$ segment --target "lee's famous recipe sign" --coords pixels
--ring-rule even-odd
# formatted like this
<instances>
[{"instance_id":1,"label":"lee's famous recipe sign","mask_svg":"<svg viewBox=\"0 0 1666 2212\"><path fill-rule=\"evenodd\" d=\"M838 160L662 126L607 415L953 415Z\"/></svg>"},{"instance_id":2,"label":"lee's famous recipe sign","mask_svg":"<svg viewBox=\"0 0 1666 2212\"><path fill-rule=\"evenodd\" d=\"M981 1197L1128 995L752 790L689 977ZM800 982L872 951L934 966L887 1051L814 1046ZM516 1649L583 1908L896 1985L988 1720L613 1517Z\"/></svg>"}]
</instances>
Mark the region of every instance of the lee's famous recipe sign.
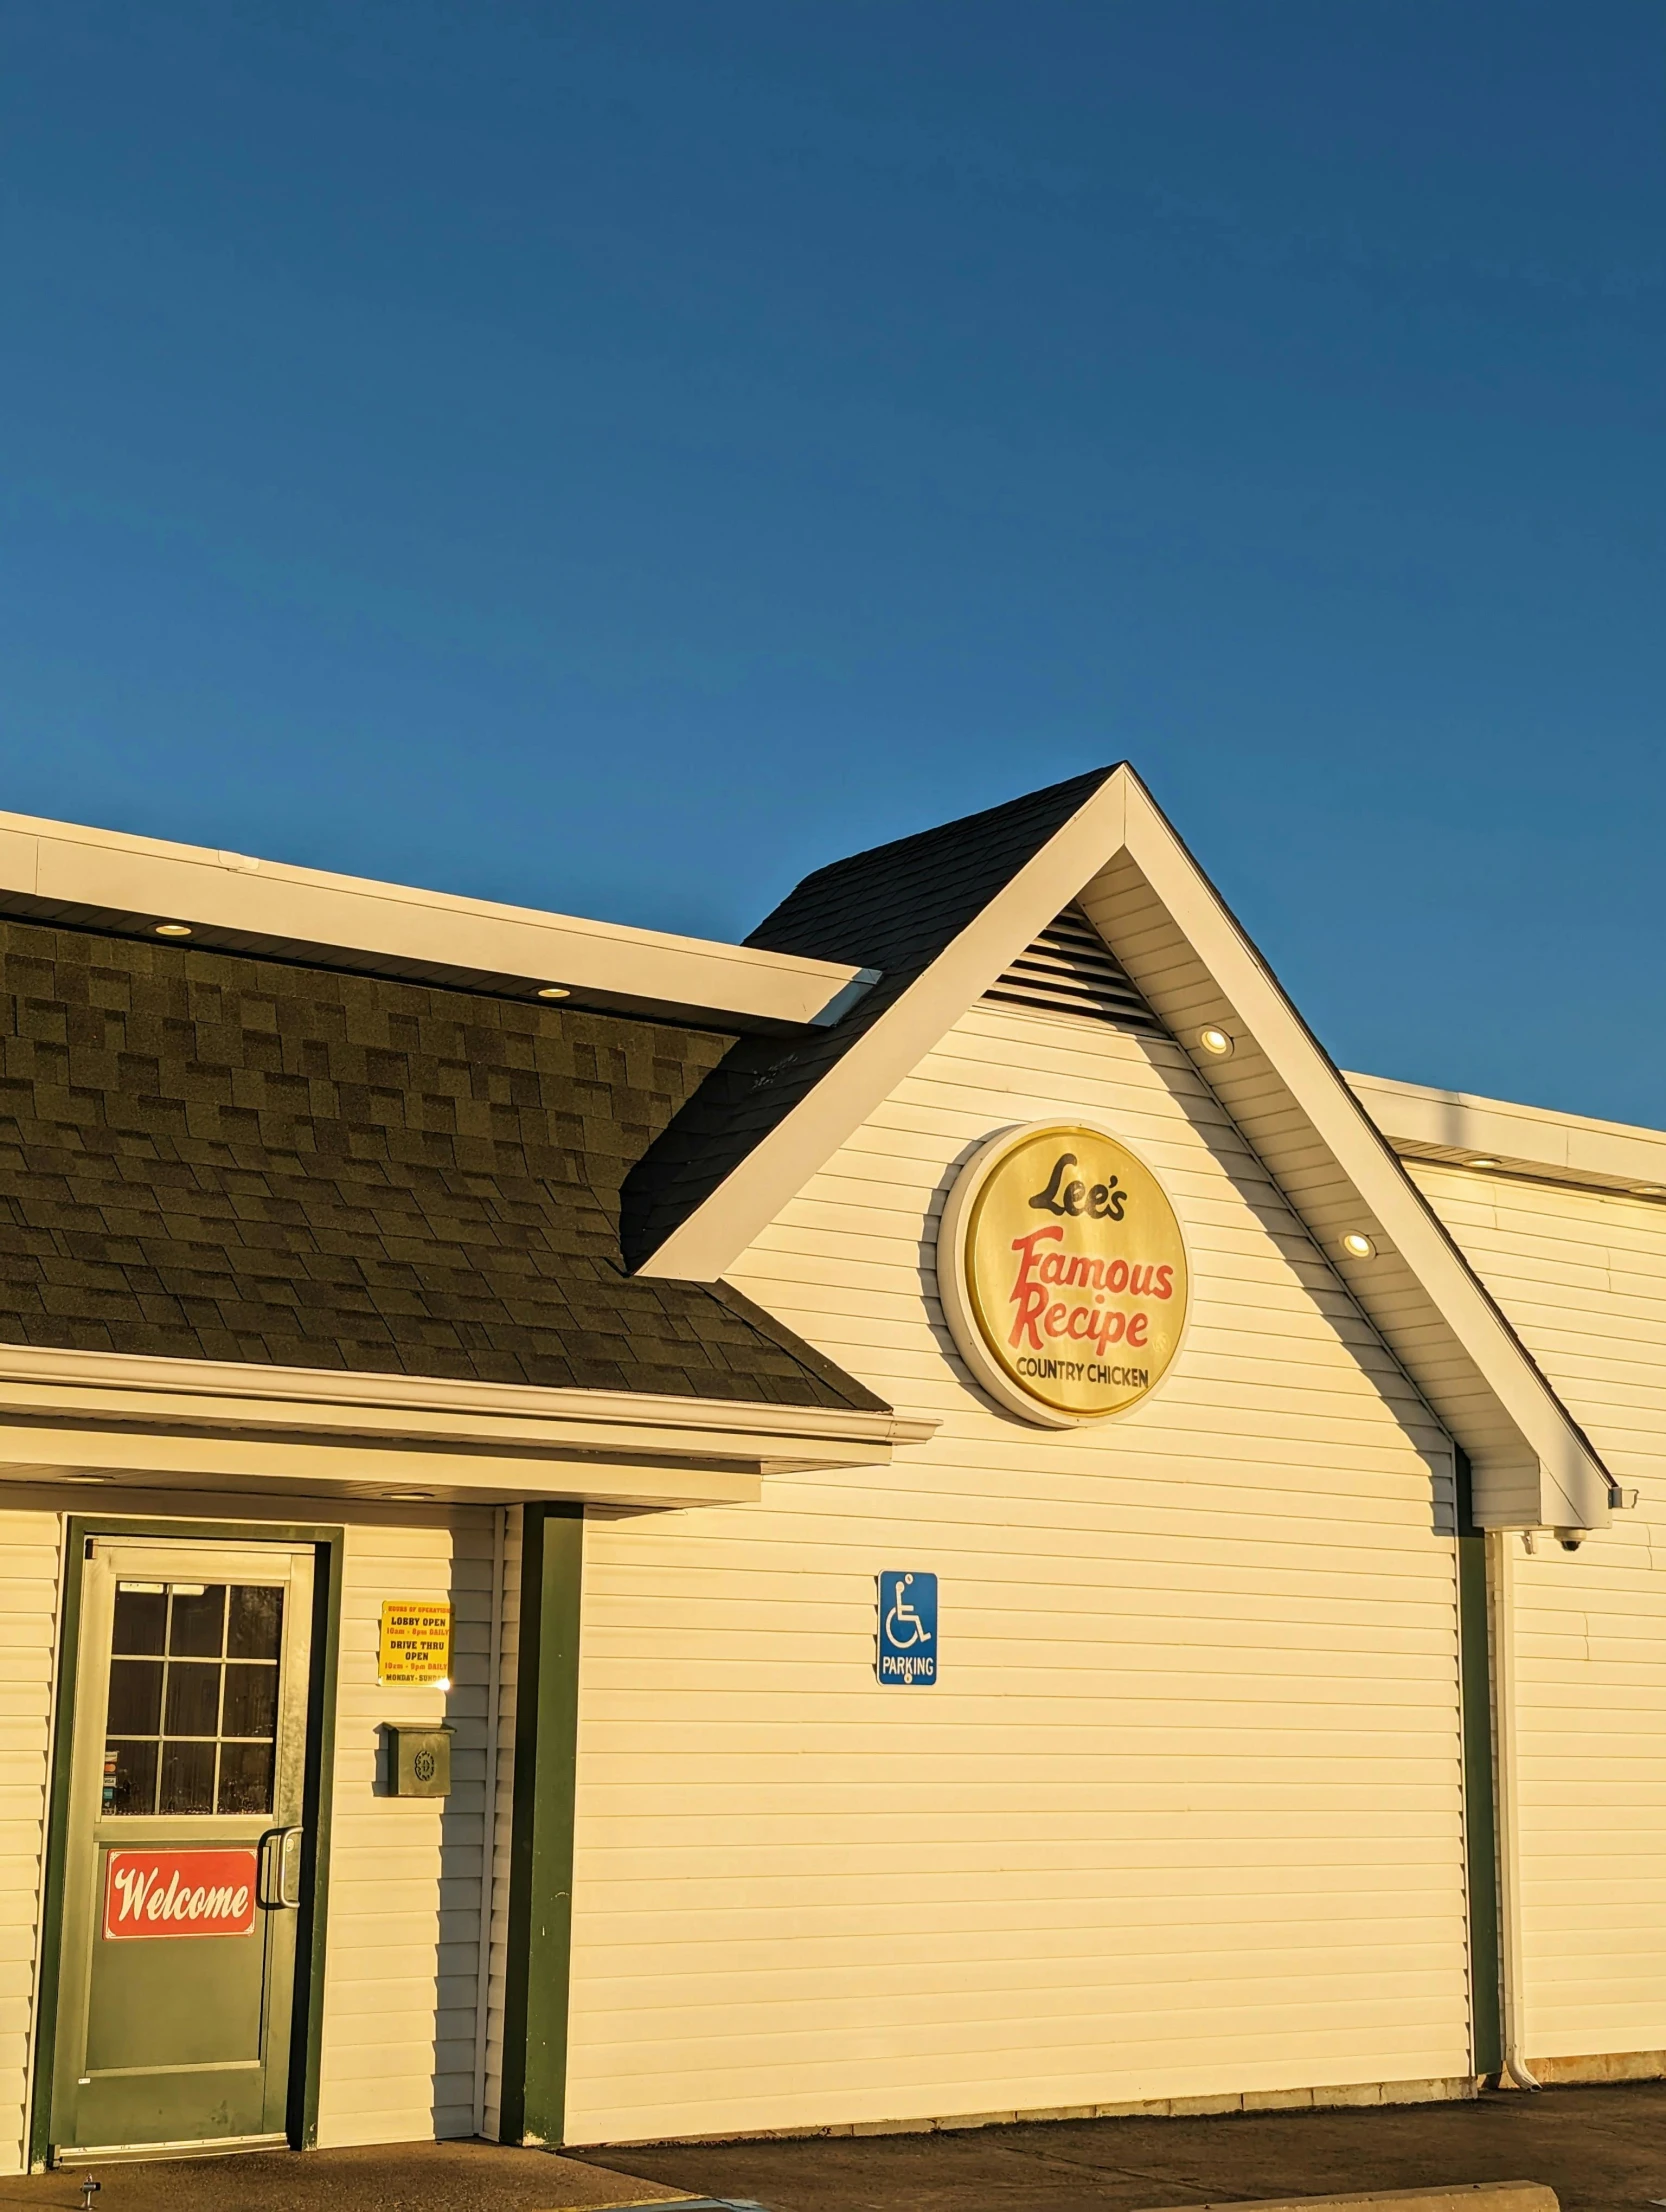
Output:
<instances>
[{"instance_id":1,"label":"lee's famous recipe sign","mask_svg":"<svg viewBox=\"0 0 1666 2212\"><path fill-rule=\"evenodd\" d=\"M1138 1404L1156 1385L1175 1358L1186 1320L1190 1275L1180 1225L1163 1189L1145 1164L1106 1131L1080 1123L1047 1123L1011 1130L990 1142L966 1165L949 1196L938 1241L939 1286L955 1342L980 1383L1004 1406L1041 1425L1066 1426L1114 1415Z\"/></svg>"},{"instance_id":2,"label":"lee's famous recipe sign","mask_svg":"<svg viewBox=\"0 0 1666 2212\"><path fill-rule=\"evenodd\" d=\"M115 1849L107 1857L103 1934L107 1940L248 1935L255 1926L257 1895L257 1853L254 1847L235 1848Z\"/></svg>"}]
</instances>

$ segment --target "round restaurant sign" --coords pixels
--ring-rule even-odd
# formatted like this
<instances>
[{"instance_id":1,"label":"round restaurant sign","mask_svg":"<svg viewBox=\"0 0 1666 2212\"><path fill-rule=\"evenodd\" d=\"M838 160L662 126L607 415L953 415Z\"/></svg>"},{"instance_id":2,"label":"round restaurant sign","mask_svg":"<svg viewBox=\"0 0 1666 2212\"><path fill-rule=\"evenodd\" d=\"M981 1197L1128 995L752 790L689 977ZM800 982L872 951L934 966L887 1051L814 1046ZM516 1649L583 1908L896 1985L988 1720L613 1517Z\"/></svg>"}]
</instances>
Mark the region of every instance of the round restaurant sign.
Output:
<instances>
[{"instance_id":1,"label":"round restaurant sign","mask_svg":"<svg viewBox=\"0 0 1666 2212\"><path fill-rule=\"evenodd\" d=\"M1011 1130L989 1142L967 1165L950 1194L938 1238L939 1287L956 1344L976 1376L1002 1405L1041 1425L1069 1426L1124 1412L1148 1396L1175 1358L1188 1312L1189 1270L1179 1222L1159 1182L1140 1160L1107 1132L1088 1124L1048 1122Z\"/></svg>"}]
</instances>

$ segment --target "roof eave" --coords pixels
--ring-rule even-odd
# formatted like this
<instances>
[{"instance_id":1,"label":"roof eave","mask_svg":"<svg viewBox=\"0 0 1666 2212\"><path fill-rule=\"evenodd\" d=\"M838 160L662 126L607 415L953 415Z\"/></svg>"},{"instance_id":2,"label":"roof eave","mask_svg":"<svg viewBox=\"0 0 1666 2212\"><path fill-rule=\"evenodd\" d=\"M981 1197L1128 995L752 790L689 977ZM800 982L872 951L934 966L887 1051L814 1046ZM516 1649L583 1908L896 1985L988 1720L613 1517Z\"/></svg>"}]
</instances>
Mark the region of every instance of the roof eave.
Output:
<instances>
[{"instance_id":1,"label":"roof eave","mask_svg":"<svg viewBox=\"0 0 1666 2212\"><path fill-rule=\"evenodd\" d=\"M614 925L19 815L0 812L0 911L28 920L152 939L161 920L187 923L194 947L509 996L532 997L544 985L564 986L574 1005L760 1033L788 1033L833 1022L874 979L873 972L847 964Z\"/></svg>"},{"instance_id":2,"label":"roof eave","mask_svg":"<svg viewBox=\"0 0 1666 2212\"><path fill-rule=\"evenodd\" d=\"M7 1345L0 1346L0 1473L14 1481L91 1480L150 1488L176 1485L389 1498L420 1496L453 1500L558 1498L636 1509L741 1502L756 1497L767 1474L888 1464L896 1448L929 1439L937 1422L890 1412L513 1385Z\"/></svg>"}]
</instances>

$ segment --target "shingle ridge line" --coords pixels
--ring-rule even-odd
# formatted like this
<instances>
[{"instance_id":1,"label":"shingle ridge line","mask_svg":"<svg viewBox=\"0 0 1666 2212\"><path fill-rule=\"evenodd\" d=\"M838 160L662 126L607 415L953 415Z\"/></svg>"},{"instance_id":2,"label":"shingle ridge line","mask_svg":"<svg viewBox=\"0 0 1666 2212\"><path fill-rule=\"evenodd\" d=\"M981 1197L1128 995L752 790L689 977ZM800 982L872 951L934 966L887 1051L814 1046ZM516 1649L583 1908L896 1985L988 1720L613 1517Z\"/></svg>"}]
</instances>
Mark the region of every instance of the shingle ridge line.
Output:
<instances>
[{"instance_id":1,"label":"shingle ridge line","mask_svg":"<svg viewBox=\"0 0 1666 2212\"><path fill-rule=\"evenodd\" d=\"M1115 762L959 818L863 850L826 864L802 878L778 903L776 911L801 897L811 886L830 882L846 871L852 871L912 846L925 850L933 841L946 841L978 829L1000 817L1009 817L1016 828L1034 811L1042 811L1062 793L1079 787L1085 793L1101 786L1124 764ZM742 941L752 948L757 930Z\"/></svg>"}]
</instances>

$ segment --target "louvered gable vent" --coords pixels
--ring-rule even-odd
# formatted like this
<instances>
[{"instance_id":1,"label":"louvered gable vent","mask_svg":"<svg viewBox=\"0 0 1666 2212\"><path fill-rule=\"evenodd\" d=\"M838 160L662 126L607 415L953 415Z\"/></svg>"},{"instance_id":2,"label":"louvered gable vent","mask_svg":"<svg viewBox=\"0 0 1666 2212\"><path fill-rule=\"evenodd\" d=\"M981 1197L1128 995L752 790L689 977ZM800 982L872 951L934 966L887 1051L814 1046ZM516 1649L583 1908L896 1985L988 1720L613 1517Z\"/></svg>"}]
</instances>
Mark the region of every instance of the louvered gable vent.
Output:
<instances>
[{"instance_id":1,"label":"louvered gable vent","mask_svg":"<svg viewBox=\"0 0 1666 2212\"><path fill-rule=\"evenodd\" d=\"M1161 1028L1134 985L1080 907L1072 903L1040 935L985 994L988 999L1149 1030Z\"/></svg>"}]
</instances>

